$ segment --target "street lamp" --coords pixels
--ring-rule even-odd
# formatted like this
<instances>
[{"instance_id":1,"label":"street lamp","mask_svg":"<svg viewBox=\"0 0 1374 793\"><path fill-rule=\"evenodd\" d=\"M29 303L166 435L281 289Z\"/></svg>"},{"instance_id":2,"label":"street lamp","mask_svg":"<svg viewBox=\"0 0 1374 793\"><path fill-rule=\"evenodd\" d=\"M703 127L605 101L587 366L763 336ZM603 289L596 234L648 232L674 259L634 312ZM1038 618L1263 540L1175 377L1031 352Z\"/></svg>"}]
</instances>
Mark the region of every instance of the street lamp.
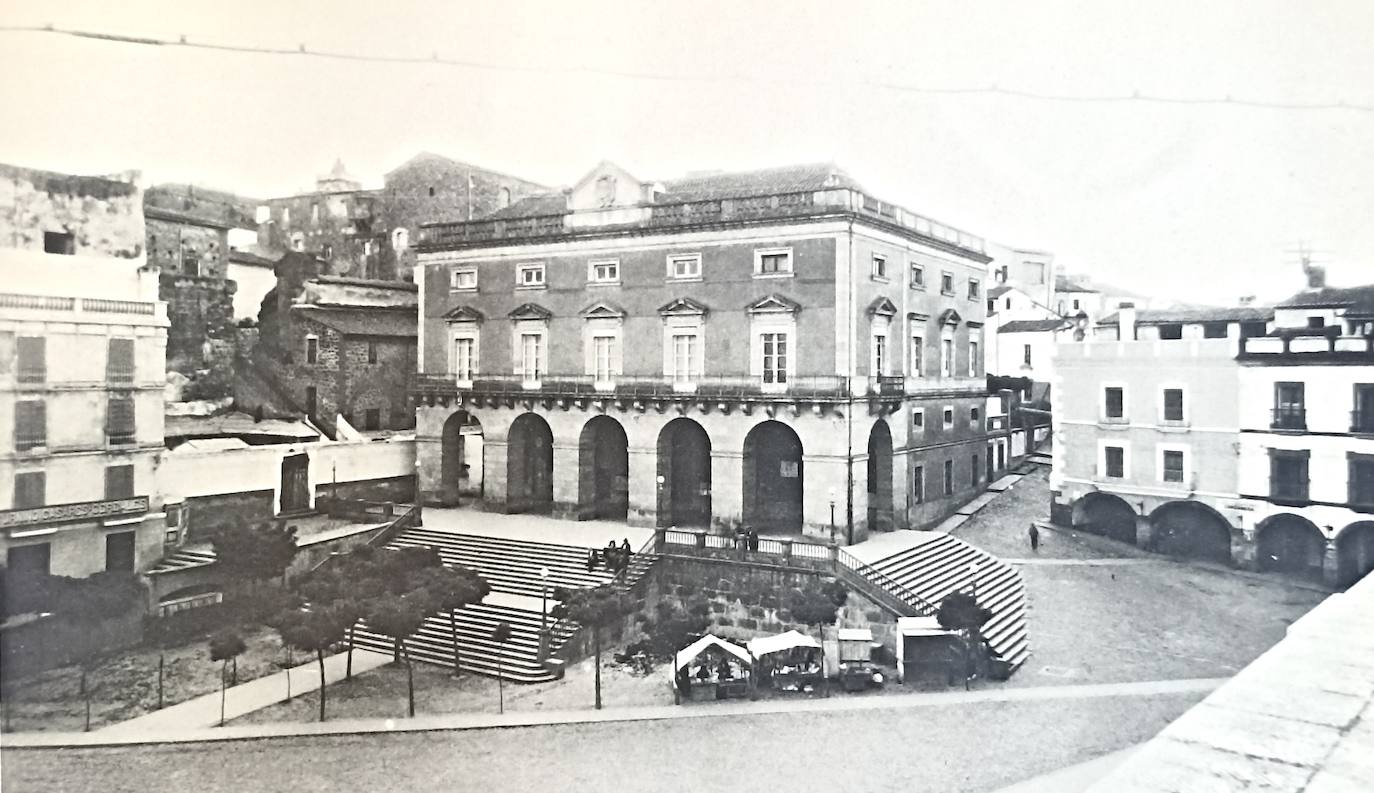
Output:
<instances>
[{"instance_id":1,"label":"street lamp","mask_svg":"<svg viewBox=\"0 0 1374 793\"><path fill-rule=\"evenodd\" d=\"M835 520L834 513L837 494L835 488L831 487L828 491L828 496L830 512L830 544L835 545Z\"/></svg>"},{"instance_id":2,"label":"street lamp","mask_svg":"<svg viewBox=\"0 0 1374 793\"><path fill-rule=\"evenodd\" d=\"M541 580L541 626L539 642L539 654L541 661L546 658L549 644L547 621L548 612L547 605L549 568L542 565L538 572Z\"/></svg>"},{"instance_id":3,"label":"street lamp","mask_svg":"<svg viewBox=\"0 0 1374 793\"><path fill-rule=\"evenodd\" d=\"M972 579L972 595L975 605L977 601L977 575L980 568L977 562L972 562L969 567L970 574Z\"/></svg>"}]
</instances>

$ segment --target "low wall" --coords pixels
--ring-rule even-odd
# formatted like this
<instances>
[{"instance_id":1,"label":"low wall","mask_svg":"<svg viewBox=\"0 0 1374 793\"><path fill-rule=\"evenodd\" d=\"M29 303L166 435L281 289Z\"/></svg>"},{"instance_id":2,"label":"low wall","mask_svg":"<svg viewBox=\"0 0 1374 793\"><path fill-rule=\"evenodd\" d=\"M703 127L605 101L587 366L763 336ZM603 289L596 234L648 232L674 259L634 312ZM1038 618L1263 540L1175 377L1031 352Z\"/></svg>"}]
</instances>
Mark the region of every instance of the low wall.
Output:
<instances>
[{"instance_id":1,"label":"low wall","mask_svg":"<svg viewBox=\"0 0 1374 793\"><path fill-rule=\"evenodd\" d=\"M317 509L319 506L318 500L327 497L334 497L342 499L372 501L387 501L399 503L413 503L415 495L416 477L412 474L372 480L320 484L316 488Z\"/></svg>"},{"instance_id":2,"label":"low wall","mask_svg":"<svg viewBox=\"0 0 1374 793\"><path fill-rule=\"evenodd\" d=\"M227 527L253 525L270 520L276 513L273 490L263 490L248 492L232 492L188 498L183 503L184 543L208 543L215 532Z\"/></svg>"}]
</instances>

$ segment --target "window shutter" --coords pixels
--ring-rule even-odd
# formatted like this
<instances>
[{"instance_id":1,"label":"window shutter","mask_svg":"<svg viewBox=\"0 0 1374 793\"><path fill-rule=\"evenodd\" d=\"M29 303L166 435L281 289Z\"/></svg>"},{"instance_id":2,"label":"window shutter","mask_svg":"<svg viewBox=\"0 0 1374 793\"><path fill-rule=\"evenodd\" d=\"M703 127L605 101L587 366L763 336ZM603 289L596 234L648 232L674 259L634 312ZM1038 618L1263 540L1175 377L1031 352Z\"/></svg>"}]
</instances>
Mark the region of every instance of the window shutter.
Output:
<instances>
[{"instance_id":1,"label":"window shutter","mask_svg":"<svg viewBox=\"0 0 1374 793\"><path fill-rule=\"evenodd\" d=\"M113 382L132 382L134 378L134 339L112 338L108 342L107 369L107 380Z\"/></svg>"},{"instance_id":2,"label":"window shutter","mask_svg":"<svg viewBox=\"0 0 1374 793\"><path fill-rule=\"evenodd\" d=\"M112 398L108 400L107 415L107 430L109 441L113 443L133 443L135 433L135 417L133 400L126 398Z\"/></svg>"},{"instance_id":3,"label":"window shutter","mask_svg":"<svg viewBox=\"0 0 1374 793\"><path fill-rule=\"evenodd\" d=\"M22 383L46 382L46 339L42 337L19 337L17 341L18 381Z\"/></svg>"}]
</instances>

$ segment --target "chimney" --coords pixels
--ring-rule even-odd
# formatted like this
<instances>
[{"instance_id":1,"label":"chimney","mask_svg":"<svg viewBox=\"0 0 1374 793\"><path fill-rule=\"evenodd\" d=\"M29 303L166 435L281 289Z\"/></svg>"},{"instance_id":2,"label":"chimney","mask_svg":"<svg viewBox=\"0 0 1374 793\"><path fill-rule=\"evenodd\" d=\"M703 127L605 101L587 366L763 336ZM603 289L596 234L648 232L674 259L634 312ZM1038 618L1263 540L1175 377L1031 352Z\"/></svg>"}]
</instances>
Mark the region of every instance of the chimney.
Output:
<instances>
[{"instance_id":1,"label":"chimney","mask_svg":"<svg viewBox=\"0 0 1374 793\"><path fill-rule=\"evenodd\" d=\"M1321 289L1325 287L1325 267L1313 265L1305 261L1303 265L1303 270L1307 280L1307 287L1310 289Z\"/></svg>"},{"instance_id":2,"label":"chimney","mask_svg":"<svg viewBox=\"0 0 1374 793\"><path fill-rule=\"evenodd\" d=\"M1136 310L1134 302L1121 302L1118 309L1118 340L1136 340Z\"/></svg>"}]
</instances>

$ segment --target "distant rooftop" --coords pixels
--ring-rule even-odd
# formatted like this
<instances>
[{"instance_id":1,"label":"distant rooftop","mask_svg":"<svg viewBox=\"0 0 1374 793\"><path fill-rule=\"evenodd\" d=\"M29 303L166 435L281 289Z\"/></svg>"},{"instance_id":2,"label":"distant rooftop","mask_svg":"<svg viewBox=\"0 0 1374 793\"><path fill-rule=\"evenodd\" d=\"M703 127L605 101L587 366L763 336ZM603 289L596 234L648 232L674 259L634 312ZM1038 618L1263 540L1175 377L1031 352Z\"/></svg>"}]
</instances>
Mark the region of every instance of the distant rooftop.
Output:
<instances>
[{"instance_id":1,"label":"distant rooftop","mask_svg":"<svg viewBox=\"0 0 1374 793\"><path fill-rule=\"evenodd\" d=\"M1340 308L1353 309L1361 315L1374 314L1374 284L1351 287L1331 287L1303 290L1278 303L1276 307L1284 309L1295 308Z\"/></svg>"},{"instance_id":2,"label":"distant rooftop","mask_svg":"<svg viewBox=\"0 0 1374 793\"><path fill-rule=\"evenodd\" d=\"M1072 323L1067 320L1059 318L1028 320L1016 320L1005 323L998 328L998 333L1045 332L1071 327Z\"/></svg>"},{"instance_id":3,"label":"distant rooftop","mask_svg":"<svg viewBox=\"0 0 1374 793\"><path fill-rule=\"evenodd\" d=\"M370 306L327 308L305 305L297 305L292 307L304 317L320 323L346 336L417 337L418 317L416 311Z\"/></svg>"},{"instance_id":4,"label":"distant rooftop","mask_svg":"<svg viewBox=\"0 0 1374 793\"><path fill-rule=\"evenodd\" d=\"M1274 318L1274 307L1246 306L1244 307L1195 307L1179 309L1155 310L1138 310L1136 317L1136 325L1183 324L1214 322L1232 322L1269 321ZM1119 312L1115 312L1100 319L1096 324L1100 326L1110 326L1119 324Z\"/></svg>"}]
</instances>

